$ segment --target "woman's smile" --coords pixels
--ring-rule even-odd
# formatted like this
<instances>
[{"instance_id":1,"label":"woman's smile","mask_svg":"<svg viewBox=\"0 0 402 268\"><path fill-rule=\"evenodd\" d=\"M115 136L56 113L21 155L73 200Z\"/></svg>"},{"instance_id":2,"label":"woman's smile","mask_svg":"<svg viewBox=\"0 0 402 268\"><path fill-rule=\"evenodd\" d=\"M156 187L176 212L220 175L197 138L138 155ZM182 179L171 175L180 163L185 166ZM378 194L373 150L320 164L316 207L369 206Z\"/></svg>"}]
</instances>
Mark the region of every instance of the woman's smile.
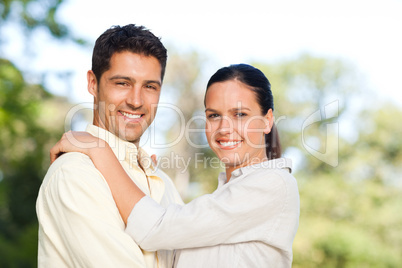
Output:
<instances>
[{"instance_id":1,"label":"woman's smile","mask_svg":"<svg viewBox=\"0 0 402 268\"><path fill-rule=\"evenodd\" d=\"M219 147L224 150L231 150L236 148L240 146L241 146L242 140L233 140L221 139L216 140L216 141Z\"/></svg>"}]
</instances>

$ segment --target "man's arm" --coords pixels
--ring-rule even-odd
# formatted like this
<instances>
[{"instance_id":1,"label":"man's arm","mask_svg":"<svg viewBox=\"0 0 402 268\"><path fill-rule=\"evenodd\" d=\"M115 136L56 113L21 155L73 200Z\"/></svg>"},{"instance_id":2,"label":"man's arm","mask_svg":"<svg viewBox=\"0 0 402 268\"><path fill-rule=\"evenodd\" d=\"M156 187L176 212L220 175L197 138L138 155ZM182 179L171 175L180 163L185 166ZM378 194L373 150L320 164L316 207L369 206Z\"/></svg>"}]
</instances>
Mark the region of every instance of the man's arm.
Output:
<instances>
[{"instance_id":1,"label":"man's arm","mask_svg":"<svg viewBox=\"0 0 402 268\"><path fill-rule=\"evenodd\" d=\"M146 267L141 250L135 243L124 231L124 223L121 218L110 191L100 172L94 167L91 160L85 155L78 153L72 153L63 156L52 165L44 181L39 194L37 204L37 210L40 226L39 249L38 263L49 268L55 259L63 259L63 263L70 267ZM55 254L62 257L55 257Z\"/></svg>"}]
</instances>

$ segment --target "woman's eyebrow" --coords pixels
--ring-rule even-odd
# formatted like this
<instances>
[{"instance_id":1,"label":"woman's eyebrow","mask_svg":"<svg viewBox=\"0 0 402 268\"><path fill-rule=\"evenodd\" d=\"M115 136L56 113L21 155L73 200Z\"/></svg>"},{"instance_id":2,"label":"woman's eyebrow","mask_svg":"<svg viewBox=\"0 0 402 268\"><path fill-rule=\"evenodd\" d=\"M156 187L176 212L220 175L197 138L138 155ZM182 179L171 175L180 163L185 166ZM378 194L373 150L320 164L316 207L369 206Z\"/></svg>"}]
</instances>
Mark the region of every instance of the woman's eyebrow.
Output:
<instances>
[{"instance_id":1,"label":"woman's eyebrow","mask_svg":"<svg viewBox=\"0 0 402 268\"><path fill-rule=\"evenodd\" d=\"M235 107L237 108L233 108L229 109L230 112L234 112L238 111L245 110L251 111L251 109L247 107Z\"/></svg>"},{"instance_id":2,"label":"woman's eyebrow","mask_svg":"<svg viewBox=\"0 0 402 268\"><path fill-rule=\"evenodd\" d=\"M206 107L205 112L217 112L217 110L211 108L207 108Z\"/></svg>"},{"instance_id":3,"label":"woman's eyebrow","mask_svg":"<svg viewBox=\"0 0 402 268\"><path fill-rule=\"evenodd\" d=\"M235 112L243 110L246 110L251 111L251 109L247 107L234 107L236 108L232 108L227 111L231 112ZM219 112L216 110L211 108L207 108L206 107L205 112Z\"/></svg>"}]
</instances>

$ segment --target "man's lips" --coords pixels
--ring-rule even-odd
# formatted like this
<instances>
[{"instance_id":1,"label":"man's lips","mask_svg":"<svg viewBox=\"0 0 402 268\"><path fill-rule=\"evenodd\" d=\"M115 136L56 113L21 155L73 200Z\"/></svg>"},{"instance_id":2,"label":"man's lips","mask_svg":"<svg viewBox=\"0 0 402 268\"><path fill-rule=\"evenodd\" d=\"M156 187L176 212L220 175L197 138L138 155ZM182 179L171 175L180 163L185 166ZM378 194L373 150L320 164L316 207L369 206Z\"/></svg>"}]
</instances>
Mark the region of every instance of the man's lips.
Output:
<instances>
[{"instance_id":1,"label":"man's lips","mask_svg":"<svg viewBox=\"0 0 402 268\"><path fill-rule=\"evenodd\" d=\"M137 114L135 114L122 111L119 111L120 114L124 117L128 119L140 119L144 114L135 113Z\"/></svg>"}]
</instances>

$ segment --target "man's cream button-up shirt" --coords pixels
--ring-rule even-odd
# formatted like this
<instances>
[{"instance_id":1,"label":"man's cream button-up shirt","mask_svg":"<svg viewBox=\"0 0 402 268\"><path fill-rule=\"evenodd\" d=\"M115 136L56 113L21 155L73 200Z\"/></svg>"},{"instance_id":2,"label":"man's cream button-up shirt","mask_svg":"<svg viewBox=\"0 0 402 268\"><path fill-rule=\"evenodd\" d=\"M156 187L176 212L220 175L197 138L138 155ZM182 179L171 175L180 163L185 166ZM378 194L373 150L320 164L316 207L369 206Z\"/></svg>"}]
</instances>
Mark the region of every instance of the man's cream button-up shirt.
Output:
<instances>
[{"instance_id":1,"label":"man's cream button-up shirt","mask_svg":"<svg viewBox=\"0 0 402 268\"><path fill-rule=\"evenodd\" d=\"M173 251L166 251L148 252L141 249L125 232L125 226L114 201L110 190L103 176L95 167L89 157L80 153L67 153L58 158L51 166L46 175L39 192L36 206L39 223L39 234L38 267L171 267L173 260ZM151 159L145 151L126 141L120 139L106 130L91 125L86 129L91 134L107 141L127 173L136 184L149 196L165 208L172 203L182 204L182 201L172 182L167 175L153 167Z\"/></svg>"}]
</instances>

